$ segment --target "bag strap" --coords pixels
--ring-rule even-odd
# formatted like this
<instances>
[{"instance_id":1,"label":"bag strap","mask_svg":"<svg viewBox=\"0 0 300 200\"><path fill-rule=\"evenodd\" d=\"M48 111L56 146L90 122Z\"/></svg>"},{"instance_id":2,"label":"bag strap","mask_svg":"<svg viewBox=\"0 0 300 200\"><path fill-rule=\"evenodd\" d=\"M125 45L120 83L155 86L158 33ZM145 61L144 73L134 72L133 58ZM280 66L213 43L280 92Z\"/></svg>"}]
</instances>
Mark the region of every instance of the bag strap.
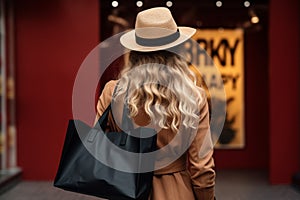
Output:
<instances>
[{"instance_id":1,"label":"bag strap","mask_svg":"<svg viewBox=\"0 0 300 200\"><path fill-rule=\"evenodd\" d=\"M129 80L125 95L124 100L123 106L122 121L122 127L121 127L123 131L128 132L134 128L134 126L132 122L132 118L131 120L129 116L128 99L128 96L130 84L130 82ZM113 97L116 92L119 85L119 82L118 82L115 87L113 94Z\"/></svg>"},{"instance_id":2,"label":"bag strap","mask_svg":"<svg viewBox=\"0 0 300 200\"><path fill-rule=\"evenodd\" d=\"M109 113L111 109L111 104L108 105L108 106L102 114L98 120L98 121L95 126L94 128L99 129L101 127L102 130L105 130L107 126L108 118Z\"/></svg>"},{"instance_id":3,"label":"bag strap","mask_svg":"<svg viewBox=\"0 0 300 200\"><path fill-rule=\"evenodd\" d=\"M129 84L126 90L123 107L122 118L122 127L120 127L123 131L127 132L133 129L134 127L132 121L129 117L128 98ZM110 103L98 120L98 122L95 127L95 128L102 128L102 130L105 130L107 126L109 112L113 109L111 109L112 105L112 102L110 102ZM119 84L119 81L114 89L113 95L113 97L116 92ZM130 85L130 82L129 83ZM99 126L100 124L100 127Z\"/></svg>"}]
</instances>

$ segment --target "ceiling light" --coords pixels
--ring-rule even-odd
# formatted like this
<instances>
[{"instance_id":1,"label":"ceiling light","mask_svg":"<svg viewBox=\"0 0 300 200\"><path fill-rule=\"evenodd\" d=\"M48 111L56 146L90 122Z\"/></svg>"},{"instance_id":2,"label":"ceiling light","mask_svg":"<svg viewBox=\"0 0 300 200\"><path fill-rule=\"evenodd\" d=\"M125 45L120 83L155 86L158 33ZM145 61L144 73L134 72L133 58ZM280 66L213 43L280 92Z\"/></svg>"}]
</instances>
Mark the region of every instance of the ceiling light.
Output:
<instances>
[{"instance_id":1,"label":"ceiling light","mask_svg":"<svg viewBox=\"0 0 300 200\"><path fill-rule=\"evenodd\" d=\"M245 7L249 7L250 6L250 2L249 1L245 1L244 4Z\"/></svg>"},{"instance_id":2,"label":"ceiling light","mask_svg":"<svg viewBox=\"0 0 300 200\"><path fill-rule=\"evenodd\" d=\"M253 16L252 18L251 16L251 22L255 24L259 22L259 18L257 16Z\"/></svg>"},{"instance_id":3,"label":"ceiling light","mask_svg":"<svg viewBox=\"0 0 300 200\"><path fill-rule=\"evenodd\" d=\"M221 7L222 5L222 1L217 1L216 4L217 7Z\"/></svg>"},{"instance_id":4,"label":"ceiling light","mask_svg":"<svg viewBox=\"0 0 300 200\"><path fill-rule=\"evenodd\" d=\"M112 1L112 7L118 7L119 4L118 1Z\"/></svg>"},{"instance_id":5,"label":"ceiling light","mask_svg":"<svg viewBox=\"0 0 300 200\"><path fill-rule=\"evenodd\" d=\"M136 3L137 7L142 7L143 6L143 2L141 1L137 1Z\"/></svg>"},{"instance_id":6,"label":"ceiling light","mask_svg":"<svg viewBox=\"0 0 300 200\"><path fill-rule=\"evenodd\" d=\"M172 7L173 4L172 1L167 1L166 4L167 7Z\"/></svg>"}]
</instances>

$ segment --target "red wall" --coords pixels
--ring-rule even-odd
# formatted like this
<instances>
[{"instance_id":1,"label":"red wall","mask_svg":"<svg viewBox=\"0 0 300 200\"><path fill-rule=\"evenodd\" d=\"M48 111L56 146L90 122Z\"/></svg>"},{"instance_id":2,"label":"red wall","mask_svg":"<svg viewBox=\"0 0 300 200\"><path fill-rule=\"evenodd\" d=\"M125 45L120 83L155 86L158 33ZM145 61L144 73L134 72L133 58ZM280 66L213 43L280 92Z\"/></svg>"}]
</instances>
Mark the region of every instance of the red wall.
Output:
<instances>
[{"instance_id":1,"label":"red wall","mask_svg":"<svg viewBox=\"0 0 300 200\"><path fill-rule=\"evenodd\" d=\"M283 2L279 0L271 0L270 5L270 36L269 40L270 58L269 72L270 78L270 158L269 162L270 174L270 179L271 183L290 183L292 174L300 169L300 129L299 124L300 120L299 111L299 95L300 87L299 78L300 59L299 61L300 49L299 39L300 33L299 28L300 24L299 19L300 18L299 11L300 9L298 0L286 0Z\"/></svg>"},{"instance_id":2,"label":"red wall","mask_svg":"<svg viewBox=\"0 0 300 200\"><path fill-rule=\"evenodd\" d=\"M15 0L16 30L16 50L17 108L18 153L18 163L23 169L25 179L53 179L57 168L62 147L68 119L72 118L71 107L72 99L72 88L76 73L81 63L90 50L98 44L99 39L99 9L97 0L51 0L47 1L31 0Z\"/></svg>"}]
</instances>

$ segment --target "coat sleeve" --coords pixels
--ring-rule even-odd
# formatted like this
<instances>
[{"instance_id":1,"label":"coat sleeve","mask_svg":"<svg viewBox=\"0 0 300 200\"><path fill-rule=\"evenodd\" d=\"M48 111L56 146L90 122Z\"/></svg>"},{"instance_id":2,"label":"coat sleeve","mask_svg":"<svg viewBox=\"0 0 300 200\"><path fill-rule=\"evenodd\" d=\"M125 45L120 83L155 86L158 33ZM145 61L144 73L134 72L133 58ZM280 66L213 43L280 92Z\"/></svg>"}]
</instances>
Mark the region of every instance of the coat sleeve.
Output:
<instances>
[{"instance_id":1,"label":"coat sleeve","mask_svg":"<svg viewBox=\"0 0 300 200\"><path fill-rule=\"evenodd\" d=\"M196 136L191 144L190 148L188 150L188 166L191 177L194 192L197 200L214 200L215 173L214 169L213 151L212 144L209 151L205 155L200 157L199 153L205 137L208 134L210 134L209 117L209 112L207 100L202 104L200 112L200 121Z\"/></svg>"}]
</instances>

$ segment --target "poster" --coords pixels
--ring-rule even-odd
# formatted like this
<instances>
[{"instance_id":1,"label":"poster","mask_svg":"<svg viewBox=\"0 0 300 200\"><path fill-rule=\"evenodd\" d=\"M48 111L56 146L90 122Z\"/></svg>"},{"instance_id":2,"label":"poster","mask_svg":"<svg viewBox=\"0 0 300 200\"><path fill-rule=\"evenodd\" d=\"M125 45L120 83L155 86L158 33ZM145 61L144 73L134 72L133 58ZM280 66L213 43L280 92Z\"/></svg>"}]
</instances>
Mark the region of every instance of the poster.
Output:
<instances>
[{"instance_id":1,"label":"poster","mask_svg":"<svg viewBox=\"0 0 300 200\"><path fill-rule=\"evenodd\" d=\"M201 71L201 69L206 69L210 66L216 66L220 72L222 80L216 80L214 76L208 72L203 73L202 77L206 85L210 86L216 93L220 87L220 83L224 85L226 96L226 115L224 127L216 145L215 148L234 149L244 148L245 144L244 111L244 37L243 30L239 29L209 29L199 30L199 28L193 38L200 46L197 51L192 51L190 58L192 63ZM191 44L187 44L185 48L192 48Z\"/></svg>"}]
</instances>

